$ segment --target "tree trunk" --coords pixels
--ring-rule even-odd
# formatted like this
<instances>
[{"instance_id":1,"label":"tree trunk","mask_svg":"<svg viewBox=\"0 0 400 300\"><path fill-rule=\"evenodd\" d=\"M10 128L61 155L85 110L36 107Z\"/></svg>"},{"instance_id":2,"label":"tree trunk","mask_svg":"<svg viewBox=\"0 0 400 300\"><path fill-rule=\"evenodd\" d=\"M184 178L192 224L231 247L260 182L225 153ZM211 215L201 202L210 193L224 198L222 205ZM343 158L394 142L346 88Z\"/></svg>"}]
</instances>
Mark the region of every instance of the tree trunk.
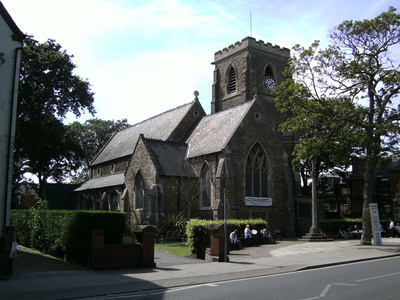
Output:
<instances>
[{"instance_id":1,"label":"tree trunk","mask_svg":"<svg viewBox=\"0 0 400 300\"><path fill-rule=\"evenodd\" d=\"M47 182L46 178L42 178L41 176L37 176L39 177L39 195L40 199L45 200L47 200L46 189Z\"/></svg>"},{"instance_id":2,"label":"tree trunk","mask_svg":"<svg viewBox=\"0 0 400 300\"><path fill-rule=\"evenodd\" d=\"M363 226L362 228L362 232L361 245L371 245L372 233L372 228L370 214L369 205L373 200L373 190L375 178L375 172L377 164L377 160L373 158L369 157L366 161L366 169L364 175L363 198L363 207L362 222Z\"/></svg>"}]
</instances>

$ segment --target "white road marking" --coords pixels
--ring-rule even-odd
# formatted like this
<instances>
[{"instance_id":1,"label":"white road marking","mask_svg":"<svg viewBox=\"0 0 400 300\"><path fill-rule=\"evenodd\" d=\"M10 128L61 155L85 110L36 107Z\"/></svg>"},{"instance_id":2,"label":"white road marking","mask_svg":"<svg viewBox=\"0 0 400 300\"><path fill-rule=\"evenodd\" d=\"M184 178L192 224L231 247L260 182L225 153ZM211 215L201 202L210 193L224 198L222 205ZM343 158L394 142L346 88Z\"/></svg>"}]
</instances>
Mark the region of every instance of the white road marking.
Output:
<instances>
[{"instance_id":1,"label":"white road marking","mask_svg":"<svg viewBox=\"0 0 400 300\"><path fill-rule=\"evenodd\" d=\"M367 278L356 280L354 281L357 282L361 282L371 280L382 278L398 275L400 274L400 272L395 272L397 273L386 274L378 276Z\"/></svg>"}]
</instances>

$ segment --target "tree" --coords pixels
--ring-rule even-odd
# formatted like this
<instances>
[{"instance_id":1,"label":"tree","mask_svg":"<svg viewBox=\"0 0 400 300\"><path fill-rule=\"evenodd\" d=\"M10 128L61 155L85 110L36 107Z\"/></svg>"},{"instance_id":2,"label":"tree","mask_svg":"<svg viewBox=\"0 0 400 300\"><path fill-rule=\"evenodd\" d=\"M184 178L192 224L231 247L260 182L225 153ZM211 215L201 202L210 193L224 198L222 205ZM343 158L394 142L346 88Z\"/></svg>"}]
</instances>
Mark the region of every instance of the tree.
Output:
<instances>
[{"instance_id":1,"label":"tree","mask_svg":"<svg viewBox=\"0 0 400 300\"><path fill-rule=\"evenodd\" d=\"M329 124L335 119L355 133L348 141L359 156L365 158L365 166L363 196L363 232L361 244L371 244L371 224L369 206L373 199L374 176L378 163L398 150L399 142L399 135L400 107L395 105L400 89L400 66L390 55L390 51L400 42L400 17L395 8L390 7L388 11L382 13L372 20L354 21L345 21L330 32L331 44L325 49L319 50L319 42L315 42L309 49L304 49L298 46L294 47L298 55L290 62L291 73L294 77L293 81L284 83L289 97L299 96L295 101L305 96L318 94L325 99L331 98L337 102L333 107L344 113L330 116L327 111L323 124ZM303 114L302 123L310 123L312 128L315 114ZM289 112L297 116L297 110L289 108ZM300 74L304 70L304 65L308 66L307 74ZM337 141L341 145L343 135L339 135ZM319 127L322 133L326 132L326 127ZM312 107L315 103L306 103L307 107ZM278 97L278 102L283 103L284 99Z\"/></svg>"},{"instance_id":2,"label":"tree","mask_svg":"<svg viewBox=\"0 0 400 300\"><path fill-rule=\"evenodd\" d=\"M318 234L317 201L317 182L320 173L337 168L344 168L349 164L349 155L353 152L351 141L356 133L354 127L346 121L354 116L355 107L347 97L332 97L323 92L319 86L320 81L314 79L318 77L319 66L315 66L316 49L319 45L316 41L308 50L298 46L293 47L294 55L285 71L286 81L276 88L275 92L277 96L275 100L278 110L286 115L286 121L279 126L281 131L294 132L298 135L300 143L295 145L292 162L295 169L301 170L303 186L307 186L308 179L304 173L311 174L312 186L312 225L309 233Z\"/></svg>"},{"instance_id":3,"label":"tree","mask_svg":"<svg viewBox=\"0 0 400 300\"><path fill-rule=\"evenodd\" d=\"M131 126L127 123L127 119L117 120L118 121L110 120L103 120L95 118L95 119L88 120L82 124L76 121L67 126L67 135L78 144L81 151L76 153L77 155L75 159L80 167L79 171L73 176L73 182L78 183L87 180L89 177L89 165L95 157L106 144L111 137L117 132Z\"/></svg>"},{"instance_id":4,"label":"tree","mask_svg":"<svg viewBox=\"0 0 400 300\"><path fill-rule=\"evenodd\" d=\"M83 111L87 110L93 115L95 111L93 104L94 100L89 83L73 73L76 67L72 61L73 56L66 53L58 43L50 39L44 43L40 43L29 36L24 42L21 60L21 66L17 115L15 153L15 172L20 179L25 172L31 172L39 177L39 196L45 200L45 185L50 178L58 182L64 179L71 169L77 168L73 161L76 152L80 150L77 144L66 135L66 129L63 122L68 112L72 112L75 116L79 117Z\"/></svg>"}]
</instances>

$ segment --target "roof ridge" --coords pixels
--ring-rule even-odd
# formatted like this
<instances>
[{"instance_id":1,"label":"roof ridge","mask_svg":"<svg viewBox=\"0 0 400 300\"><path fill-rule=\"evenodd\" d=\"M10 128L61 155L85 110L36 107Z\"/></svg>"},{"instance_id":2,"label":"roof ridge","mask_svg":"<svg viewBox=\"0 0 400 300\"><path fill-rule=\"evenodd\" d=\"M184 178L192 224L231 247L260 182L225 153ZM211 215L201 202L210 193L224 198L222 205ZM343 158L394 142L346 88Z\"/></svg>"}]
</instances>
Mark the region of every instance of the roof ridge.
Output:
<instances>
[{"instance_id":1,"label":"roof ridge","mask_svg":"<svg viewBox=\"0 0 400 300\"><path fill-rule=\"evenodd\" d=\"M194 100L185 104L180 105L176 107L163 112L148 118L133 125L125 129L127 129L131 127L136 126L140 124L144 123L148 121L156 118L160 116L171 112L175 110L177 110L184 107L185 106L193 105L197 100Z\"/></svg>"}]
</instances>

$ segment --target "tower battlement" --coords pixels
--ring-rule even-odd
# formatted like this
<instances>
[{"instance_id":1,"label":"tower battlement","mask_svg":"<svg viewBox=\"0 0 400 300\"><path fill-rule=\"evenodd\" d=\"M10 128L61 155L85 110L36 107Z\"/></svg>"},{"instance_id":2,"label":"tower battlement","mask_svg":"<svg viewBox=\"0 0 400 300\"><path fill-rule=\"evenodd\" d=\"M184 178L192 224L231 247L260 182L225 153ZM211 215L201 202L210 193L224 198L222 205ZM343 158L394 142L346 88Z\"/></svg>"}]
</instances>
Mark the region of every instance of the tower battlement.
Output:
<instances>
[{"instance_id":1,"label":"tower battlement","mask_svg":"<svg viewBox=\"0 0 400 300\"><path fill-rule=\"evenodd\" d=\"M219 51L214 53L214 62L225 58L226 57L250 47L251 48L258 49L262 51L266 51L279 56L290 57L290 49L276 45L272 45L271 43L265 43L264 41L260 40L257 41L254 37L247 37Z\"/></svg>"}]
</instances>

